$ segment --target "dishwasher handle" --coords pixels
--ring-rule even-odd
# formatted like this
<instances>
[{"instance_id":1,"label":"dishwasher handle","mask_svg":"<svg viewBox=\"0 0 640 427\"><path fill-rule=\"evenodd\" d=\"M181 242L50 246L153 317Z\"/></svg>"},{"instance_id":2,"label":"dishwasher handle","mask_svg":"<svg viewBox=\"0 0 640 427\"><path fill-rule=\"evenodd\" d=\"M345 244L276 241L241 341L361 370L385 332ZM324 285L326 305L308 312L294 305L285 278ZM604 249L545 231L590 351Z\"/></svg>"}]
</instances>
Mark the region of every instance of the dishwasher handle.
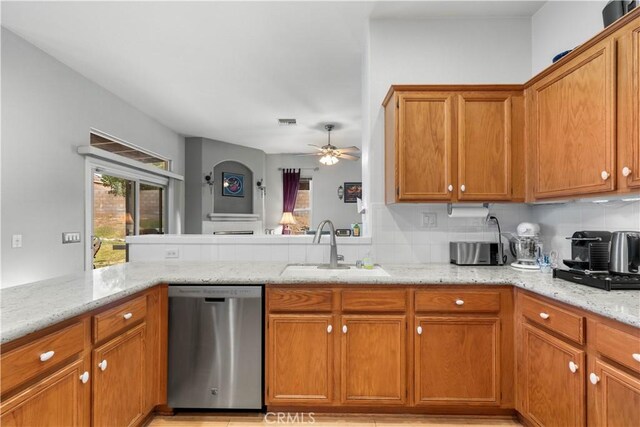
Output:
<instances>
[{"instance_id":1,"label":"dishwasher handle","mask_svg":"<svg viewBox=\"0 0 640 427\"><path fill-rule=\"evenodd\" d=\"M203 298L207 302L220 302L212 300L222 300L232 298L238 299L251 298L262 298L262 286L242 286L216 285L212 286L184 285L170 285L168 288L168 296L171 298L175 297L182 298Z\"/></svg>"},{"instance_id":2,"label":"dishwasher handle","mask_svg":"<svg viewBox=\"0 0 640 427\"><path fill-rule=\"evenodd\" d=\"M204 299L205 303L222 303L226 301L226 298L219 298L207 297L205 298Z\"/></svg>"}]
</instances>

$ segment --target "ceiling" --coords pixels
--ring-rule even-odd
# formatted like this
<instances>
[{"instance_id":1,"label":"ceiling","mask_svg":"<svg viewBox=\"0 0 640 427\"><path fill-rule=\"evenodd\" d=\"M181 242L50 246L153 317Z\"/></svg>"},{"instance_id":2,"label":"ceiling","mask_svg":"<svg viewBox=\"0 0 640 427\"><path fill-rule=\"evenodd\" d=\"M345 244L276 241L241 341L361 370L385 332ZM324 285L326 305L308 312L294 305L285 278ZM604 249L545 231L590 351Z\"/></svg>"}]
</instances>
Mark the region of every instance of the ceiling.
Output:
<instances>
[{"instance_id":1,"label":"ceiling","mask_svg":"<svg viewBox=\"0 0 640 427\"><path fill-rule=\"evenodd\" d=\"M331 142L339 146L360 145L361 125L361 64L368 20L471 16L531 16L544 2L538 1L504 1L484 2L462 1L395 1L201 2L16 2L2 1L2 25L177 132L186 136L201 136L261 149L269 153L306 152L308 143L323 145L326 140L324 122L338 123ZM277 118L297 118L298 126L279 127Z\"/></svg>"}]
</instances>

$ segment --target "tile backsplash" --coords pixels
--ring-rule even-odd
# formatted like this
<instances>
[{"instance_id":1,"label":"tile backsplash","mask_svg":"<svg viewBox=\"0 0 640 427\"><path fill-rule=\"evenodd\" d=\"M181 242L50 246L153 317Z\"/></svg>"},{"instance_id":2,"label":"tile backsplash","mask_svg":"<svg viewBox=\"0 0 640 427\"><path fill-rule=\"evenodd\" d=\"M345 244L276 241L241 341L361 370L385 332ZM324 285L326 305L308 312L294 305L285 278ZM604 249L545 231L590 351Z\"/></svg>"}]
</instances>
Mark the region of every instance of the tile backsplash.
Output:
<instances>
[{"instance_id":1,"label":"tile backsplash","mask_svg":"<svg viewBox=\"0 0 640 427\"><path fill-rule=\"evenodd\" d=\"M531 207L532 216L531 221L541 224L541 231L545 253L555 249L559 254L559 260L570 258L570 242L565 238L571 236L573 232L581 230L602 230L607 231L640 230L640 201L631 202L613 201L605 204L599 204L588 202L580 202L557 205L539 205Z\"/></svg>"},{"instance_id":2,"label":"tile backsplash","mask_svg":"<svg viewBox=\"0 0 640 427\"><path fill-rule=\"evenodd\" d=\"M449 241L497 241L497 230L495 226L486 224L485 220L454 218L448 218L446 204L408 204L387 206L383 204L372 205L371 211L373 228L371 232L372 240L372 255L376 263L434 263L449 262ZM490 213L498 218L503 232L513 231L520 222L531 220L531 207L525 204L490 204ZM436 223L434 227L424 227L422 218L425 213L435 215Z\"/></svg>"}]
</instances>

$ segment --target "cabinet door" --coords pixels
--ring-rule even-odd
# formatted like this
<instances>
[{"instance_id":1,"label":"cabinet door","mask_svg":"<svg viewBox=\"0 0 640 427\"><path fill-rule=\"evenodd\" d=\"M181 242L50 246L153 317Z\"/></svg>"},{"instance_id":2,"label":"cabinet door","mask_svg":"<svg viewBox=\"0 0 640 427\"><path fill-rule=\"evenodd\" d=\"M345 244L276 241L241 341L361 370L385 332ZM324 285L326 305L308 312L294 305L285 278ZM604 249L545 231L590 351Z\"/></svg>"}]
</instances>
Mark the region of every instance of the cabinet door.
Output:
<instances>
[{"instance_id":1,"label":"cabinet door","mask_svg":"<svg viewBox=\"0 0 640 427\"><path fill-rule=\"evenodd\" d=\"M633 126L632 133L632 140L630 154L632 156L631 167L631 172L623 169L628 166L622 166L622 174L627 177L629 187L636 187L640 186L640 26L632 31L632 38L631 43L632 51L631 55L632 65L632 105L628 106L632 112L632 119L628 121L627 125L631 124Z\"/></svg>"},{"instance_id":2,"label":"cabinet door","mask_svg":"<svg viewBox=\"0 0 640 427\"><path fill-rule=\"evenodd\" d=\"M144 415L144 409L146 384L145 377L145 323L142 324L126 332L93 351L93 379L94 383L93 406L93 426L129 426L138 424Z\"/></svg>"},{"instance_id":3,"label":"cabinet door","mask_svg":"<svg viewBox=\"0 0 640 427\"><path fill-rule=\"evenodd\" d=\"M449 93L418 93L402 93L398 99L399 113L397 156L397 177L398 182L397 197L398 201L410 201L451 200L453 195L452 153L453 129L453 95Z\"/></svg>"},{"instance_id":4,"label":"cabinet door","mask_svg":"<svg viewBox=\"0 0 640 427\"><path fill-rule=\"evenodd\" d=\"M579 426L584 425L585 421L584 394L585 361L584 352L528 324L522 324L522 353L520 362L522 365L520 383L523 402L523 414L538 425ZM576 372L571 372L574 367Z\"/></svg>"},{"instance_id":5,"label":"cabinet door","mask_svg":"<svg viewBox=\"0 0 640 427\"><path fill-rule=\"evenodd\" d=\"M415 401L417 405L446 404L498 405L500 401L500 320L496 318L466 317L417 317L415 331Z\"/></svg>"},{"instance_id":6,"label":"cabinet door","mask_svg":"<svg viewBox=\"0 0 640 427\"><path fill-rule=\"evenodd\" d=\"M594 415L593 419L589 418L589 425L605 427L632 426L640 426L640 380L596 358L593 372L589 376L589 398L590 416Z\"/></svg>"},{"instance_id":7,"label":"cabinet door","mask_svg":"<svg viewBox=\"0 0 640 427\"><path fill-rule=\"evenodd\" d=\"M13 397L2 402L0 409L0 425L7 427L20 426L28 427L33 426L81 426L87 424L90 410L90 383L82 383L81 376L85 370L85 361L78 360L42 380Z\"/></svg>"},{"instance_id":8,"label":"cabinet door","mask_svg":"<svg viewBox=\"0 0 640 427\"><path fill-rule=\"evenodd\" d=\"M508 200L511 196L511 98L509 94L489 93L463 93L458 96L458 200Z\"/></svg>"},{"instance_id":9,"label":"cabinet door","mask_svg":"<svg viewBox=\"0 0 640 427\"><path fill-rule=\"evenodd\" d=\"M534 197L541 198L578 195L610 191L615 188L615 111L616 105L615 40L606 40L581 54L534 85L532 89L534 100L531 115L534 151Z\"/></svg>"},{"instance_id":10,"label":"cabinet door","mask_svg":"<svg viewBox=\"0 0 640 427\"><path fill-rule=\"evenodd\" d=\"M329 403L333 401L334 373L334 330L332 315L316 314L289 315L285 314L269 314L268 319L267 377L267 404L284 403Z\"/></svg>"},{"instance_id":11,"label":"cabinet door","mask_svg":"<svg viewBox=\"0 0 640 427\"><path fill-rule=\"evenodd\" d=\"M407 396L406 373L406 317L402 315L346 315L342 317L341 328L342 340L341 351L341 382L342 402L356 404L405 404Z\"/></svg>"}]
</instances>

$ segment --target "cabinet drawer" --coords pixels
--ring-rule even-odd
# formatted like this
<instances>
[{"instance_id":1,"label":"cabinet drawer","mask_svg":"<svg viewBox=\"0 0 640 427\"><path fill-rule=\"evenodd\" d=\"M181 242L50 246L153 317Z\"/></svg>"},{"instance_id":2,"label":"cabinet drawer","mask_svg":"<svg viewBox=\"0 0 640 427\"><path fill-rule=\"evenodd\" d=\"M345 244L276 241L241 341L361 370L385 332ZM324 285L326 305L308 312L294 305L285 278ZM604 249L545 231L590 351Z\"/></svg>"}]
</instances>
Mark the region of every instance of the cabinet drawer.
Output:
<instances>
[{"instance_id":1,"label":"cabinet drawer","mask_svg":"<svg viewBox=\"0 0 640 427\"><path fill-rule=\"evenodd\" d=\"M293 289L286 288L282 289L267 289L268 311L293 312L324 312L331 311L333 306L333 290L329 289Z\"/></svg>"},{"instance_id":2,"label":"cabinet drawer","mask_svg":"<svg viewBox=\"0 0 640 427\"><path fill-rule=\"evenodd\" d=\"M2 389L3 393L35 377L61 362L83 351L84 341L84 328L82 323L76 323L63 329L36 340L33 342L2 355L0 361Z\"/></svg>"},{"instance_id":3,"label":"cabinet drawer","mask_svg":"<svg viewBox=\"0 0 640 427\"><path fill-rule=\"evenodd\" d=\"M146 294L112 308L94 316L94 342L98 342L110 337L113 335L130 327L146 317L147 307L147 301Z\"/></svg>"},{"instance_id":4,"label":"cabinet drawer","mask_svg":"<svg viewBox=\"0 0 640 427\"><path fill-rule=\"evenodd\" d=\"M565 310L557 306L531 298L523 295L521 299L523 316L531 321L544 326L549 329L569 339L581 344L584 344L584 317Z\"/></svg>"},{"instance_id":5,"label":"cabinet drawer","mask_svg":"<svg viewBox=\"0 0 640 427\"><path fill-rule=\"evenodd\" d=\"M640 336L635 336L600 323L596 325L596 348L601 354L634 370L640 372Z\"/></svg>"},{"instance_id":6,"label":"cabinet drawer","mask_svg":"<svg viewBox=\"0 0 640 427\"><path fill-rule=\"evenodd\" d=\"M375 312L405 312L407 305L407 290L344 290L342 293L342 312L356 312L360 311Z\"/></svg>"},{"instance_id":7,"label":"cabinet drawer","mask_svg":"<svg viewBox=\"0 0 640 427\"><path fill-rule=\"evenodd\" d=\"M484 312L491 313L500 311L500 292L494 292L454 291L416 291L415 298L415 308L416 312L473 312L480 313Z\"/></svg>"}]
</instances>

